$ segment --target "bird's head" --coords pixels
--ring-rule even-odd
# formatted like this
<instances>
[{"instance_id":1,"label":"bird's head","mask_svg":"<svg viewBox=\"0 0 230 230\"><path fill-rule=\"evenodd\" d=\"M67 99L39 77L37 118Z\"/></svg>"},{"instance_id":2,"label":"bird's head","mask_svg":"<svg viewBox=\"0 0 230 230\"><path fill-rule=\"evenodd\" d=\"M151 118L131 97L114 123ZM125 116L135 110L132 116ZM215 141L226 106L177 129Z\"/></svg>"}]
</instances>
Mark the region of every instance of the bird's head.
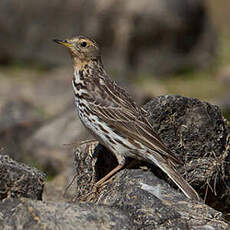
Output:
<instances>
[{"instance_id":1,"label":"bird's head","mask_svg":"<svg viewBox=\"0 0 230 230\"><path fill-rule=\"evenodd\" d=\"M100 50L96 42L86 37L80 36L78 36L71 39L67 39L63 40L55 39L53 41L64 46L68 48L71 54L73 61L78 63L81 62L88 62L91 60L100 60Z\"/></svg>"}]
</instances>

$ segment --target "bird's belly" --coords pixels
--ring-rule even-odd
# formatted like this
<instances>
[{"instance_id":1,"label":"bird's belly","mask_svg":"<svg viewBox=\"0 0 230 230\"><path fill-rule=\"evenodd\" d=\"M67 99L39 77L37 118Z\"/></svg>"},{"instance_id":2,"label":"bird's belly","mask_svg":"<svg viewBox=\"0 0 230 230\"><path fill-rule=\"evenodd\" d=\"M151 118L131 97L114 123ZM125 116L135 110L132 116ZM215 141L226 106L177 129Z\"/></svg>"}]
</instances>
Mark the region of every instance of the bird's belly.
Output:
<instances>
[{"instance_id":1,"label":"bird's belly","mask_svg":"<svg viewBox=\"0 0 230 230\"><path fill-rule=\"evenodd\" d=\"M100 143L104 145L114 153L117 157L118 159L118 155L122 156L123 157L133 157L137 158L136 154L133 154L136 149L137 151L137 146L136 146L126 139L124 136L120 135L111 128L104 122L99 120L97 116L92 114L88 116L84 113L84 109L78 107L78 111L79 117L82 122L86 128L90 130L90 131L93 135Z\"/></svg>"}]
</instances>

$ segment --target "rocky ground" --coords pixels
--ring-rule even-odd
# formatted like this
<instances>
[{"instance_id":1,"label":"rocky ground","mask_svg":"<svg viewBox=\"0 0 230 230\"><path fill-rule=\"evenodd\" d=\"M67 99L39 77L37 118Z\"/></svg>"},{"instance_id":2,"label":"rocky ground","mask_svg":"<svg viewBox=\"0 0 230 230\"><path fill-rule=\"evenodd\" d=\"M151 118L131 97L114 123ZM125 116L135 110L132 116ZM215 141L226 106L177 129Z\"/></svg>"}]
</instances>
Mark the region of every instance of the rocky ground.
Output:
<instances>
[{"instance_id":1,"label":"rocky ground","mask_svg":"<svg viewBox=\"0 0 230 230\"><path fill-rule=\"evenodd\" d=\"M2 179L0 185L1 202L0 207L0 225L4 229L12 229L16 226L25 229L41 229L155 229L205 229L209 228L220 229L229 229L227 214L230 206L228 199L229 189L229 126L218 107L195 99L169 95L154 98L144 106L149 113L149 121L153 126L154 130L159 134L169 148L184 162L184 166L179 166L177 169L197 191L204 201L199 202L190 200L184 196L164 174L157 167L141 162L136 162L132 168L123 169L97 191L93 187L94 183L114 167L117 163L113 155L106 149L95 141L90 141L74 148L74 156L72 150L69 150L69 155L63 153L63 159L59 157L62 151L57 145L53 155L48 149L52 147L51 129L60 132L59 128L68 134L68 126L77 125L78 120L67 114L71 112L63 112L63 117L52 118L49 124L40 126L28 139L28 148L25 153L32 155L39 163L46 162L45 167L50 167L57 175L50 182L45 179L45 175L36 169L12 160L3 149L0 161L0 175ZM36 146L37 151L32 152L32 146ZM40 156L40 161L35 157ZM61 126L62 122L67 124Z\"/></svg>"}]
</instances>

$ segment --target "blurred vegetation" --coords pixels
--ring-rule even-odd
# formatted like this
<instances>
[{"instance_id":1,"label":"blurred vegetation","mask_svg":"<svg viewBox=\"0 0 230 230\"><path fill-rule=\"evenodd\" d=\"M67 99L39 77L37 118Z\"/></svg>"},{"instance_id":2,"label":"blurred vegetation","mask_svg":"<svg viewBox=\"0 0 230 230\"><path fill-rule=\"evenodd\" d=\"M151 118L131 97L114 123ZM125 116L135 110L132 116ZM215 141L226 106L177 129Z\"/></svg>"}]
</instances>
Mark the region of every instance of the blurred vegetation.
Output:
<instances>
[{"instance_id":1,"label":"blurred vegetation","mask_svg":"<svg viewBox=\"0 0 230 230\"><path fill-rule=\"evenodd\" d=\"M211 102L217 98L223 96L229 90L228 86L227 86L217 79L217 75L222 68L230 63L230 46L229 37L226 33L221 33L219 39L219 50L217 58L213 65L206 69L196 71L187 69L182 72L166 77L157 80L157 84L161 85L166 88L167 94L176 94L188 97L194 97L203 100ZM148 92L150 91L149 88L154 87L155 81L152 81L152 75L148 74L139 74L136 83L144 88L148 88Z\"/></svg>"},{"instance_id":2,"label":"blurred vegetation","mask_svg":"<svg viewBox=\"0 0 230 230\"><path fill-rule=\"evenodd\" d=\"M193 70L186 70L168 77L157 80L157 84L162 85L166 88L167 94L176 94L189 97L194 97L206 101L215 103L216 99L226 95L229 90L229 86L225 84L218 79L218 75L222 69L226 66L230 66L230 16L229 12L230 6L230 0L223 0L219 1L213 0L206 1L208 6L211 19L215 26L217 31L219 47L218 48L218 55L216 61L207 69L197 71ZM143 74L138 76L137 83L144 87L148 88L148 92L151 85L156 84L150 79L153 77L147 74ZM230 111L224 111L226 117L230 118Z\"/></svg>"}]
</instances>

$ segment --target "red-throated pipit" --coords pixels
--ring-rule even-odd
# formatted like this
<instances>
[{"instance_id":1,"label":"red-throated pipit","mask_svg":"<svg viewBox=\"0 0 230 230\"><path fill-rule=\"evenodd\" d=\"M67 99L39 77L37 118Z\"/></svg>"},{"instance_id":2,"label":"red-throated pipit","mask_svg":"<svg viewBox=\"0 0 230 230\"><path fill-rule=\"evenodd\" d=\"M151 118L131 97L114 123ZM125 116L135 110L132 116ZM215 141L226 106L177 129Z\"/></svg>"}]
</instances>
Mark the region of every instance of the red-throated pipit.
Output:
<instances>
[{"instance_id":1,"label":"red-throated pipit","mask_svg":"<svg viewBox=\"0 0 230 230\"><path fill-rule=\"evenodd\" d=\"M183 192L189 198L200 200L196 192L182 177L173 167L173 163L182 163L167 148L163 143L159 137L153 130L151 126L148 122L145 115L146 111L134 102L124 89L120 88L115 82L111 80L105 71L102 63L100 50L95 41L82 36L79 36L72 39L62 40L53 40L56 42L67 47L70 52L73 62L74 73L72 82L74 91L76 107L80 118L85 127L93 134L98 141L114 153L119 163L120 164L108 174L96 183L96 185L102 184L124 166L126 156L153 163L166 173Z\"/></svg>"}]
</instances>

